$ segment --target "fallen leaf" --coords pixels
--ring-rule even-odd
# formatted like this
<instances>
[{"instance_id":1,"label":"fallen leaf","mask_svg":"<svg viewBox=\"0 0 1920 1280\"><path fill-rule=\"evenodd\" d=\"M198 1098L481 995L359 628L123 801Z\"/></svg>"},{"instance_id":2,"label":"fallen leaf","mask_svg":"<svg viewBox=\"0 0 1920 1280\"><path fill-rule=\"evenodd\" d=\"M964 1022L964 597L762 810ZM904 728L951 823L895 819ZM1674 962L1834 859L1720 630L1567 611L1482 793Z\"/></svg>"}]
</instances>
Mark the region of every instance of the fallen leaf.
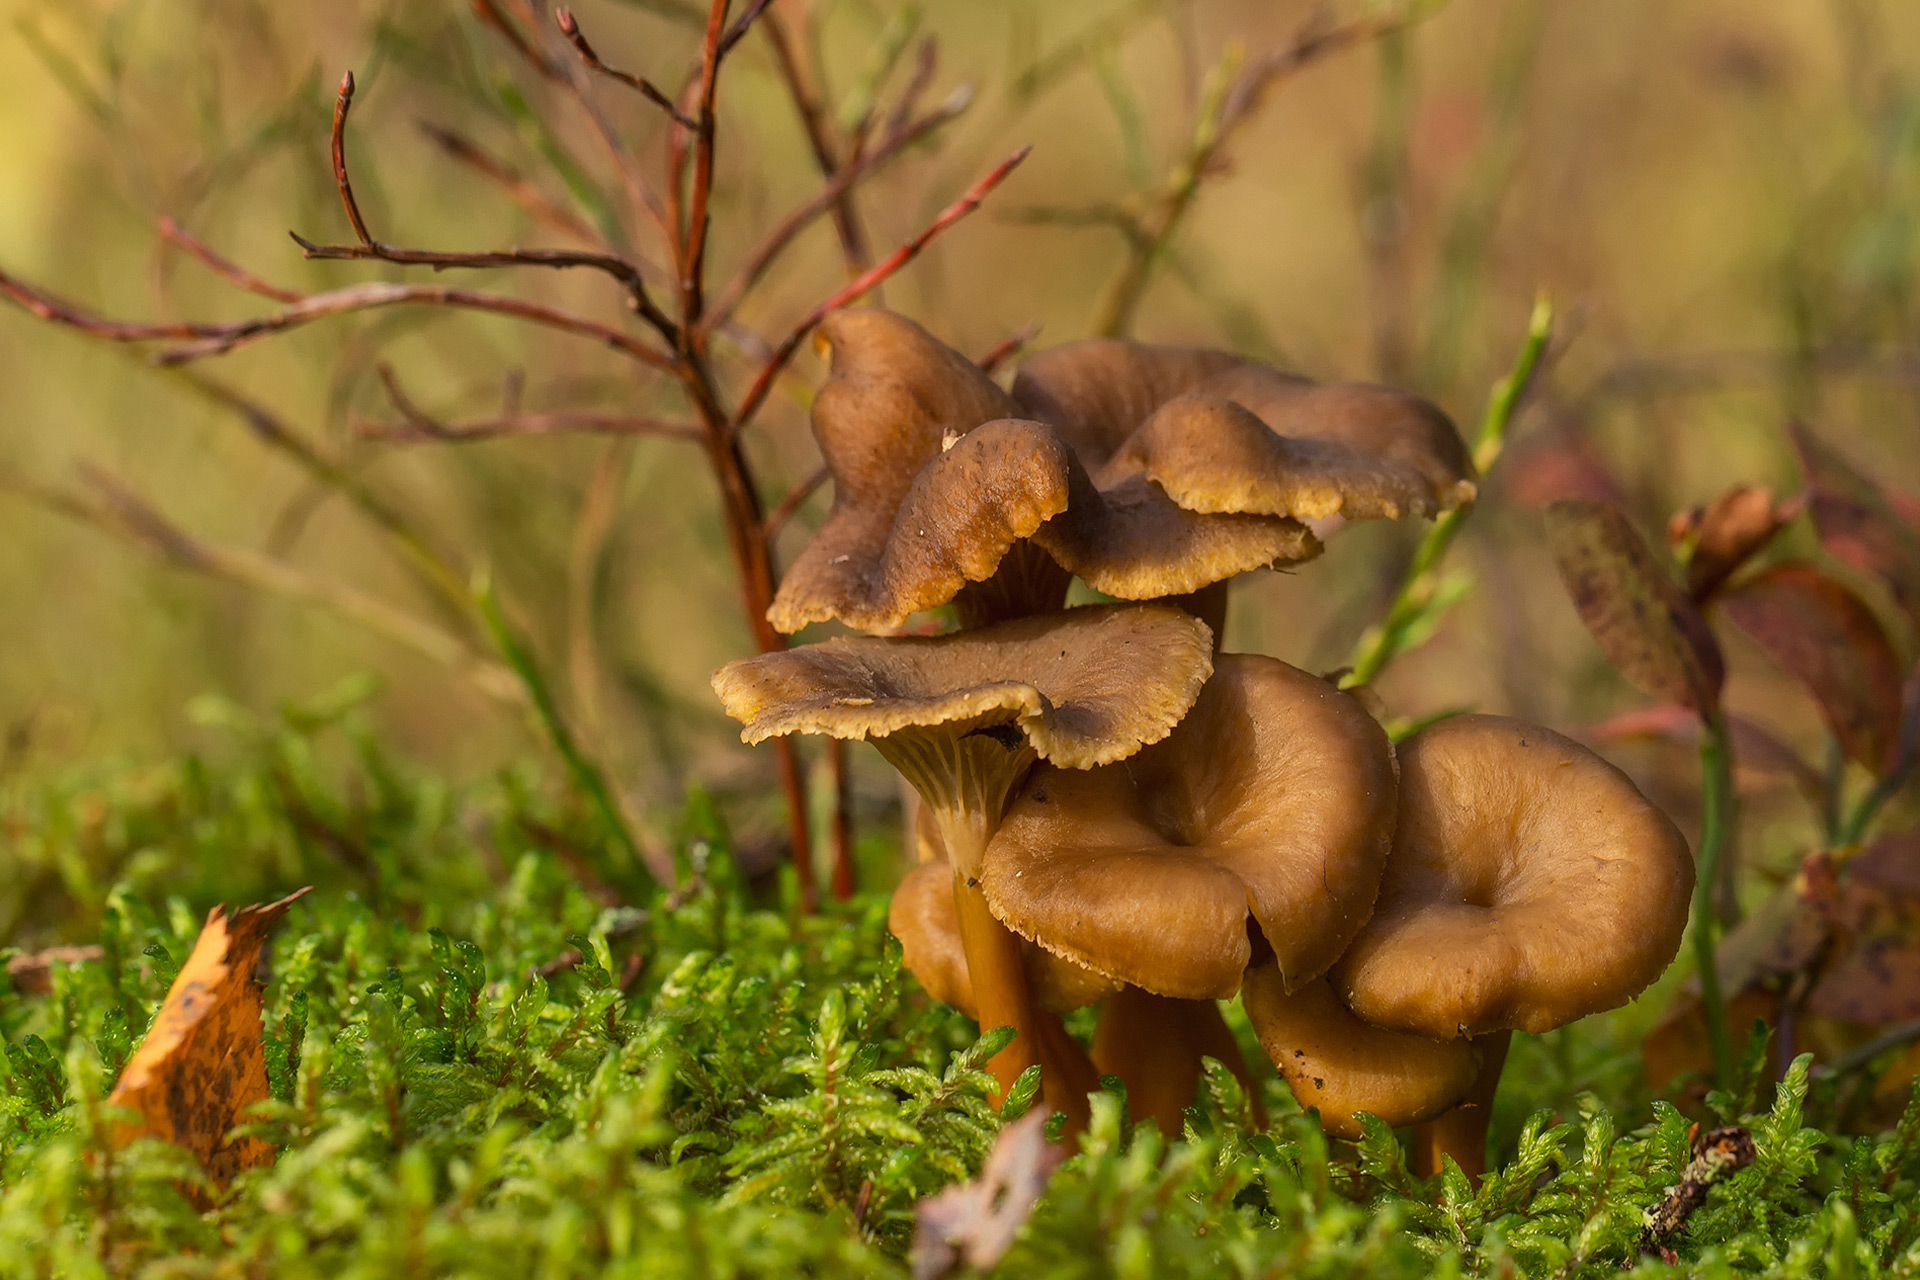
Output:
<instances>
[{"instance_id":1,"label":"fallen leaf","mask_svg":"<svg viewBox=\"0 0 1920 1280\"><path fill-rule=\"evenodd\" d=\"M1664 570L1622 512L1611 503L1586 499L1555 501L1545 516L1548 537L1574 606L1610 661L1630 682L1649 695L1686 706L1702 718L1716 709L1725 671L1719 647L1702 616Z\"/></svg>"},{"instance_id":2,"label":"fallen leaf","mask_svg":"<svg viewBox=\"0 0 1920 1280\"><path fill-rule=\"evenodd\" d=\"M57 963L70 966L101 959L104 949L97 945L58 946L35 952L21 954L8 958L6 972L16 992L27 995L44 995L50 993L52 966Z\"/></svg>"},{"instance_id":3,"label":"fallen leaf","mask_svg":"<svg viewBox=\"0 0 1920 1280\"><path fill-rule=\"evenodd\" d=\"M1842 562L1884 581L1903 610L1920 626L1920 533L1900 515L1884 490L1800 424L1793 424L1789 430L1806 477L1808 502L1814 525L1825 548Z\"/></svg>"},{"instance_id":4,"label":"fallen leaf","mask_svg":"<svg viewBox=\"0 0 1920 1280\"><path fill-rule=\"evenodd\" d=\"M226 1140L246 1109L270 1095L262 1049L262 988L253 975L263 942L274 923L308 888L274 903L245 908L229 917L223 906L214 908L140 1047L129 1061L108 1101L138 1113L138 1119L120 1125L112 1138L117 1147L144 1136L165 1139L195 1154L217 1186L224 1186L240 1171L272 1162L273 1147L252 1135Z\"/></svg>"},{"instance_id":5,"label":"fallen leaf","mask_svg":"<svg viewBox=\"0 0 1920 1280\"><path fill-rule=\"evenodd\" d=\"M1920 938L1909 932L1870 937L1856 942L1826 967L1809 995L1807 1008L1817 1015L1842 1021L1878 1026L1920 1019Z\"/></svg>"},{"instance_id":6,"label":"fallen leaf","mask_svg":"<svg viewBox=\"0 0 1920 1280\"><path fill-rule=\"evenodd\" d=\"M1518 505L1541 510L1558 500L1576 498L1623 502L1626 497L1608 469L1585 442L1573 436L1523 447L1501 462L1498 482Z\"/></svg>"},{"instance_id":7,"label":"fallen leaf","mask_svg":"<svg viewBox=\"0 0 1920 1280\"><path fill-rule=\"evenodd\" d=\"M1829 728L1847 756L1879 775L1891 766L1901 733L1902 674L1893 647L1871 609L1851 590L1807 565L1795 563L1777 566L1723 594L1720 603L1729 617L1811 693Z\"/></svg>"},{"instance_id":8,"label":"fallen leaf","mask_svg":"<svg viewBox=\"0 0 1920 1280\"><path fill-rule=\"evenodd\" d=\"M1052 1173L1067 1153L1062 1147L1045 1141L1046 1110L1037 1108L1000 1131L978 1179L953 1185L918 1203L912 1257L913 1280L941 1280L967 1267L985 1271L997 1264L1031 1214Z\"/></svg>"},{"instance_id":9,"label":"fallen leaf","mask_svg":"<svg viewBox=\"0 0 1920 1280\"><path fill-rule=\"evenodd\" d=\"M1686 562L1686 584L1689 595L1697 604L1707 601L1744 564L1767 545L1804 507L1798 499L1777 504L1771 491L1761 486L1741 485L1730 490L1708 505L1677 513L1668 526L1669 545L1691 549Z\"/></svg>"}]
</instances>

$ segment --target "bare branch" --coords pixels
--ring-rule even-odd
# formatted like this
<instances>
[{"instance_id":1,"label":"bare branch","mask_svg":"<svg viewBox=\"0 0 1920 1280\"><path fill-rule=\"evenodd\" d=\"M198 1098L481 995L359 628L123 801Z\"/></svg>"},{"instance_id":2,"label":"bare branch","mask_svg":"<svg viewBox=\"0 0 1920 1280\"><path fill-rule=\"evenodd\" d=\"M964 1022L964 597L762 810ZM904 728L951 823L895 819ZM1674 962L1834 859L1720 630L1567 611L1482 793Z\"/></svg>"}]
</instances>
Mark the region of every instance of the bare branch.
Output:
<instances>
[{"instance_id":1,"label":"bare branch","mask_svg":"<svg viewBox=\"0 0 1920 1280\"><path fill-rule=\"evenodd\" d=\"M588 67L598 73L634 89L665 112L675 122L688 129L698 128L696 121L683 113L669 97L647 79L610 67L601 60L583 33L570 9L563 6L555 11L555 20L560 31L570 42Z\"/></svg>"},{"instance_id":2,"label":"bare branch","mask_svg":"<svg viewBox=\"0 0 1920 1280\"><path fill-rule=\"evenodd\" d=\"M554 80L562 79L560 72L534 44L532 40L500 10L493 0L471 0L471 10L480 21L493 29L514 48L516 52L544 77Z\"/></svg>"},{"instance_id":3,"label":"bare branch","mask_svg":"<svg viewBox=\"0 0 1920 1280\"><path fill-rule=\"evenodd\" d=\"M239 288L284 303L299 302L304 296L301 292L272 285L233 263L187 232L173 218L163 216L158 220L157 228L162 237L184 250L217 274Z\"/></svg>"},{"instance_id":4,"label":"bare branch","mask_svg":"<svg viewBox=\"0 0 1920 1280\"><path fill-rule=\"evenodd\" d=\"M567 434L585 434L615 436L658 436L697 442L702 438L700 430L691 424L628 416L582 412L520 413L489 420L442 424L429 419L398 424L362 424L355 429L359 438L397 444L432 443L460 443L504 437Z\"/></svg>"},{"instance_id":5,"label":"bare branch","mask_svg":"<svg viewBox=\"0 0 1920 1280\"><path fill-rule=\"evenodd\" d=\"M698 324L704 305L705 254L714 168L715 138L715 105L720 64L719 46L723 37L728 0L711 0L702 53L697 92L698 109L693 152L694 171L687 207L684 248L679 258L681 269L681 316L686 327Z\"/></svg>"},{"instance_id":6,"label":"bare branch","mask_svg":"<svg viewBox=\"0 0 1920 1280\"><path fill-rule=\"evenodd\" d=\"M971 94L962 88L931 113L889 134L877 147L841 168L817 194L785 216L723 289L709 313L708 325L723 324L747 293L805 228L826 211L837 208L843 195L909 147L915 145L964 111L971 101Z\"/></svg>"},{"instance_id":7,"label":"bare branch","mask_svg":"<svg viewBox=\"0 0 1920 1280\"><path fill-rule=\"evenodd\" d=\"M289 232L308 259L348 260L375 259L410 265L429 265L440 271L451 268L493 268L532 266L560 269L585 267L606 273L623 285L629 295L629 306L670 343L674 341L674 327L652 302L644 280L636 266L613 255L569 250L513 250L481 252L453 252L410 249L383 244L372 237L354 198L344 154L344 133L355 85L350 71L342 79L332 123L331 152L335 179L349 219L360 242L356 245L321 245Z\"/></svg>"},{"instance_id":8,"label":"bare branch","mask_svg":"<svg viewBox=\"0 0 1920 1280\"><path fill-rule=\"evenodd\" d=\"M736 430L748 424L763 402L775 378L790 359L806 335L830 312L850 303L902 268L943 232L975 210L991 191L1004 181L1032 150L1030 146L1021 148L975 184L937 216L928 227L848 285L815 307L777 347L773 357L765 364L749 390L736 417Z\"/></svg>"},{"instance_id":9,"label":"bare branch","mask_svg":"<svg viewBox=\"0 0 1920 1280\"><path fill-rule=\"evenodd\" d=\"M802 506L830 477L830 470L823 464L789 491L764 521L764 536L770 544Z\"/></svg>"},{"instance_id":10,"label":"bare branch","mask_svg":"<svg viewBox=\"0 0 1920 1280\"><path fill-rule=\"evenodd\" d=\"M672 369L673 358L630 335L578 316L504 295L444 287L373 282L308 296L283 310L243 321L224 324L192 323L127 323L96 317L0 271L0 291L40 317L115 343L181 339L184 344L153 355L155 363L169 365L226 353L254 341L334 315L398 305L443 306L508 315L595 340L657 369Z\"/></svg>"}]
</instances>

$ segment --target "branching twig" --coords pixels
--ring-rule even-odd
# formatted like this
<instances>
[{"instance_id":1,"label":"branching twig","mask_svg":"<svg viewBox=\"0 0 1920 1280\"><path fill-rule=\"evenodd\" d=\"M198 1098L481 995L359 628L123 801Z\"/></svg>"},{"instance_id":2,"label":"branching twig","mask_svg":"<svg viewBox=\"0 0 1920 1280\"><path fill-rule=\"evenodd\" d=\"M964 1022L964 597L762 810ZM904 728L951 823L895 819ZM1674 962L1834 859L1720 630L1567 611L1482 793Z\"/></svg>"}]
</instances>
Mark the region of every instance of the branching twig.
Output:
<instances>
[{"instance_id":1,"label":"branching twig","mask_svg":"<svg viewBox=\"0 0 1920 1280\"><path fill-rule=\"evenodd\" d=\"M611 67L602 61L583 33L570 9L563 6L555 11L555 20L559 30L569 41L589 68L602 75L635 90L666 113L675 122L690 130L698 128L697 122L682 112L672 100L649 80Z\"/></svg>"},{"instance_id":2,"label":"branching twig","mask_svg":"<svg viewBox=\"0 0 1920 1280\"><path fill-rule=\"evenodd\" d=\"M289 233L308 259L339 260L374 259L402 264L431 266L436 269L532 266L561 269L585 267L607 273L626 288L631 308L671 343L674 326L653 303L638 268L623 259L607 254L567 250L515 249L503 251L461 252L418 250L387 245L372 237L354 196L344 154L344 132L355 88L351 71L342 77L333 118L330 148L336 185L359 245L321 245L294 233Z\"/></svg>"},{"instance_id":3,"label":"branching twig","mask_svg":"<svg viewBox=\"0 0 1920 1280\"><path fill-rule=\"evenodd\" d=\"M757 376L742 404L736 418L737 428L748 424L763 402L775 377L791 358L801 342L827 314L859 298L916 257L933 239L971 212L1028 156L1032 147L1024 147L1005 160L938 215L928 227L814 309L789 333Z\"/></svg>"},{"instance_id":4,"label":"branching twig","mask_svg":"<svg viewBox=\"0 0 1920 1280\"><path fill-rule=\"evenodd\" d=\"M781 220L719 293L704 322L710 327L724 322L745 295L805 228L826 211L837 209L843 196L910 146L916 144L959 115L970 104L971 94L963 88L928 114L891 132L878 145L838 170L820 191Z\"/></svg>"},{"instance_id":5,"label":"branching twig","mask_svg":"<svg viewBox=\"0 0 1920 1280\"><path fill-rule=\"evenodd\" d=\"M768 14L762 24L775 55L776 64L795 108L819 172L831 182L845 167L814 77L802 66L796 44L776 14ZM858 271L870 261L863 230L851 201L850 184L834 192L829 206L844 258Z\"/></svg>"},{"instance_id":6,"label":"branching twig","mask_svg":"<svg viewBox=\"0 0 1920 1280\"><path fill-rule=\"evenodd\" d=\"M1689 1216L1704 1203L1711 1186L1752 1163L1757 1153L1752 1135L1745 1128L1729 1127L1714 1130L1704 1135L1697 1153L1684 1171L1681 1181L1668 1189L1656 1205L1646 1211L1637 1248L1638 1253L1657 1255L1670 1264L1676 1261L1675 1255L1666 1245L1666 1240L1684 1226Z\"/></svg>"}]
</instances>

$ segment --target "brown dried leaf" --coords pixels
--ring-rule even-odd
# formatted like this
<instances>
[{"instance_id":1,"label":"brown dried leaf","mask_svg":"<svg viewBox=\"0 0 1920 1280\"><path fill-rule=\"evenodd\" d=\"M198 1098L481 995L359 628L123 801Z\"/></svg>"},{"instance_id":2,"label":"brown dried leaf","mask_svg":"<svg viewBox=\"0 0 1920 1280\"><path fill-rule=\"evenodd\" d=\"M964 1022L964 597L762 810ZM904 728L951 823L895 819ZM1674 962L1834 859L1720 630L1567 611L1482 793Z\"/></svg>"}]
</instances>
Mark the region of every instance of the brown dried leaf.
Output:
<instances>
[{"instance_id":1,"label":"brown dried leaf","mask_svg":"<svg viewBox=\"0 0 1920 1280\"><path fill-rule=\"evenodd\" d=\"M1902 682L1899 664L1891 644L1868 605L1850 590L1805 564L1781 564L1725 593L1720 602L1730 618L1809 691L1847 756L1878 774L1891 765L1900 734Z\"/></svg>"},{"instance_id":2,"label":"brown dried leaf","mask_svg":"<svg viewBox=\"0 0 1920 1280\"><path fill-rule=\"evenodd\" d=\"M138 1120L121 1125L112 1139L117 1147L142 1137L159 1137L194 1153L218 1186L224 1186L240 1171L272 1163L274 1148L257 1137L245 1136L229 1142L226 1137L248 1107L270 1096L262 1049L262 988L253 975L266 934L291 904L310 890L303 889L277 902L245 908L230 916L215 906L142 1044L128 1063L108 1101L138 1112Z\"/></svg>"},{"instance_id":3,"label":"brown dried leaf","mask_svg":"<svg viewBox=\"0 0 1920 1280\"><path fill-rule=\"evenodd\" d=\"M1632 684L1654 697L1683 705L1702 717L1716 708L1725 671L1719 648L1703 618L1680 588L1671 580L1622 512L1611 503L1586 499L1566 499L1553 503L1546 515L1547 535L1573 603L1608 659Z\"/></svg>"},{"instance_id":4,"label":"brown dried leaf","mask_svg":"<svg viewBox=\"0 0 1920 1280\"><path fill-rule=\"evenodd\" d=\"M1879 1027L1920 1018L1920 938L1910 934L1887 934L1862 939L1828 965L1808 996L1808 1009L1819 1016Z\"/></svg>"},{"instance_id":5,"label":"brown dried leaf","mask_svg":"<svg viewBox=\"0 0 1920 1280\"><path fill-rule=\"evenodd\" d=\"M1794 424L1789 430L1808 482L1808 501L1815 527L1825 548L1843 562L1886 583L1900 606L1920 628L1920 534L1899 512L1883 490L1800 424Z\"/></svg>"},{"instance_id":6,"label":"brown dried leaf","mask_svg":"<svg viewBox=\"0 0 1920 1280\"><path fill-rule=\"evenodd\" d=\"M1799 499L1777 504L1770 490L1759 486L1735 486L1710 504L1676 513L1668 528L1669 544L1675 547L1691 545L1691 554L1687 561L1687 591L1697 604L1712 597L1736 570L1766 546L1804 507Z\"/></svg>"},{"instance_id":7,"label":"brown dried leaf","mask_svg":"<svg viewBox=\"0 0 1920 1280\"><path fill-rule=\"evenodd\" d=\"M978 1179L954 1185L918 1203L912 1258L913 1280L942 1280L966 1267L986 1271L1001 1259L1031 1214L1055 1167L1067 1156L1063 1147L1045 1141L1046 1111L1037 1108L1001 1131Z\"/></svg>"}]
</instances>

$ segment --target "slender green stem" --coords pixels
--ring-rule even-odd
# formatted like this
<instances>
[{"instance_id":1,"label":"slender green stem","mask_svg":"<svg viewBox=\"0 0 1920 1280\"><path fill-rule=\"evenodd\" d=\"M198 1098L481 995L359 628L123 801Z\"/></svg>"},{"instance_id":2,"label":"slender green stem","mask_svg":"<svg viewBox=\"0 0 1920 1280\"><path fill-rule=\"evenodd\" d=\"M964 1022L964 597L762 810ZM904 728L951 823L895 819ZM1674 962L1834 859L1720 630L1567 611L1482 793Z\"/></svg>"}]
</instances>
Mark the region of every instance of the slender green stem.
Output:
<instances>
[{"instance_id":1,"label":"slender green stem","mask_svg":"<svg viewBox=\"0 0 1920 1280\"><path fill-rule=\"evenodd\" d=\"M1873 819L1888 800L1902 788L1908 779L1910 771L1906 769L1895 769L1877 781L1873 788L1860 799L1836 833L1834 843L1840 846L1855 843L1862 838Z\"/></svg>"},{"instance_id":2,"label":"slender green stem","mask_svg":"<svg viewBox=\"0 0 1920 1280\"><path fill-rule=\"evenodd\" d=\"M1383 619L1361 636L1340 687L1349 688L1373 683L1401 650L1434 600L1442 581L1438 569L1467 514L1467 508L1443 512L1424 536ZM1483 479L1500 457L1513 416L1536 373L1550 337L1553 317L1551 302L1543 292L1535 302L1525 339L1511 371L1494 385L1474 446L1473 461Z\"/></svg>"},{"instance_id":3,"label":"slender green stem","mask_svg":"<svg viewBox=\"0 0 1920 1280\"><path fill-rule=\"evenodd\" d=\"M1725 1091L1734 1088L1734 1067L1716 961L1716 917L1713 906L1720 865L1737 814L1725 717L1716 709L1703 720L1701 742L1702 784L1702 827L1696 862L1696 883L1692 907L1694 944L1702 1004L1717 1084Z\"/></svg>"},{"instance_id":4,"label":"slender green stem","mask_svg":"<svg viewBox=\"0 0 1920 1280\"><path fill-rule=\"evenodd\" d=\"M485 626L501 656L525 688L544 733L565 764L575 784L594 809L608 834L623 852L630 868L646 869L647 864L599 766L582 751L558 710L550 689L529 652L506 621L488 576L477 573L473 593Z\"/></svg>"}]
</instances>

